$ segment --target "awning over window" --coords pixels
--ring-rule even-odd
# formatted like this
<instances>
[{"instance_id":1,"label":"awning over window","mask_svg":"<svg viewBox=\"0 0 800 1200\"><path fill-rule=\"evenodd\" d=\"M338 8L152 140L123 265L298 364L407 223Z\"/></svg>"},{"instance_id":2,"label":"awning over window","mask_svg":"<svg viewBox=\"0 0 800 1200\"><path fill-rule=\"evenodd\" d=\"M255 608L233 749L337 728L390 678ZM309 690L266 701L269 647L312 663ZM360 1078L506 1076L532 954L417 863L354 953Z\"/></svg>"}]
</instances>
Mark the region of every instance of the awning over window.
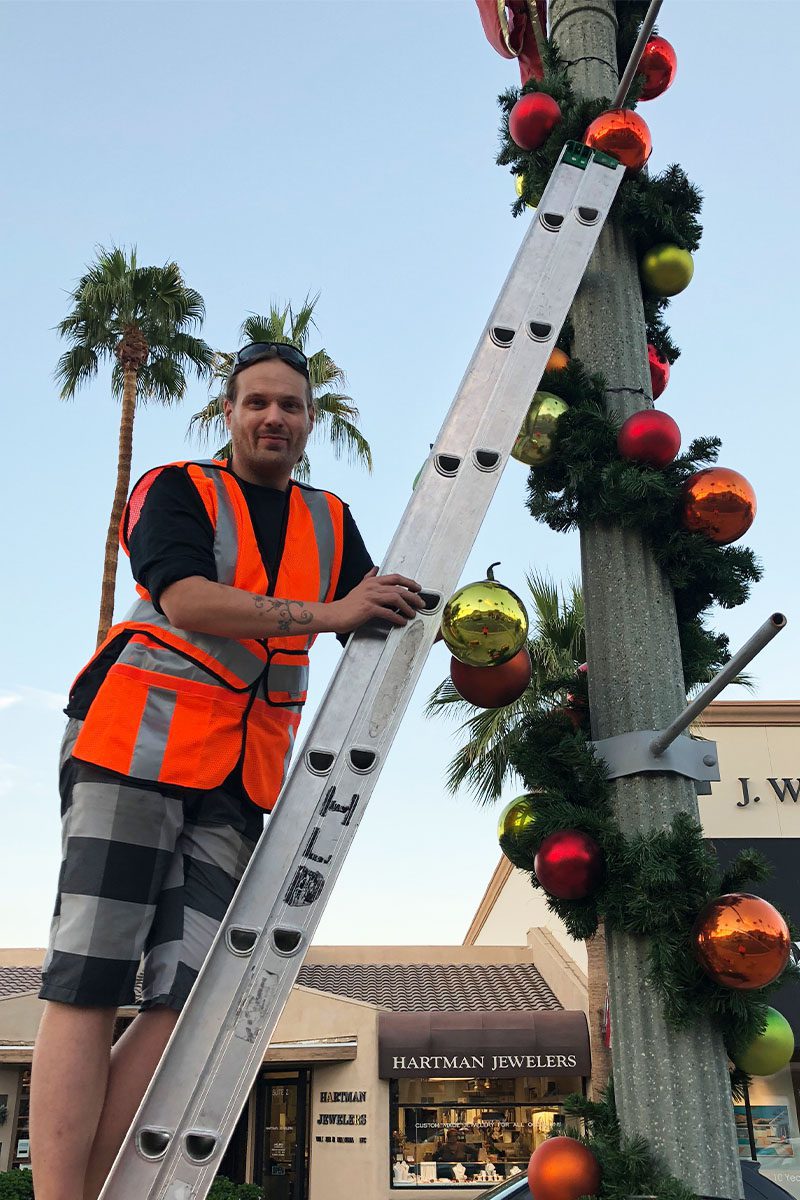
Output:
<instances>
[{"instance_id":1,"label":"awning over window","mask_svg":"<svg viewBox=\"0 0 800 1200\"><path fill-rule=\"evenodd\" d=\"M379 1015L379 1074L381 1078L439 1077L586 1076L590 1074L590 1052L588 1028L584 1013L577 1011L546 1011L524 1012L489 1011L472 1013L415 1012L411 1013L383 1012Z\"/></svg>"}]
</instances>

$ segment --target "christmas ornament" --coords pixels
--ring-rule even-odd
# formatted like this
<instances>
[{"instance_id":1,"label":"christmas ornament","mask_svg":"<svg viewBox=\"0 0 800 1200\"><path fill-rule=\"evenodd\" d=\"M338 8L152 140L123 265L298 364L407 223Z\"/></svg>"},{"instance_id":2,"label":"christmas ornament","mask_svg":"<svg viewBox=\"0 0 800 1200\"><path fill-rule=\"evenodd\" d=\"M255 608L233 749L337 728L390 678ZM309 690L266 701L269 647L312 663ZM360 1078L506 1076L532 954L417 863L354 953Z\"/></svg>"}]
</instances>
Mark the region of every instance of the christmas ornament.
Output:
<instances>
[{"instance_id":1,"label":"christmas ornament","mask_svg":"<svg viewBox=\"0 0 800 1200\"><path fill-rule=\"evenodd\" d=\"M669 381L670 367L669 362L663 358L652 344L648 342L648 357L652 394L654 400L658 398L664 391Z\"/></svg>"},{"instance_id":2,"label":"christmas ornament","mask_svg":"<svg viewBox=\"0 0 800 1200\"><path fill-rule=\"evenodd\" d=\"M525 178L521 175L515 175L515 187L516 193L519 198L522 198L523 192L525 185ZM532 211L535 211L536 205L530 203L526 201L526 207Z\"/></svg>"},{"instance_id":3,"label":"christmas ornament","mask_svg":"<svg viewBox=\"0 0 800 1200\"><path fill-rule=\"evenodd\" d=\"M601 848L593 838L579 830L559 830L543 840L535 857L534 870L537 878L546 892L559 899L568 900L583 899L594 890L602 878L604 867L604 858Z\"/></svg>"},{"instance_id":4,"label":"christmas ornament","mask_svg":"<svg viewBox=\"0 0 800 1200\"><path fill-rule=\"evenodd\" d=\"M532 869L532 860L530 851L523 848L519 839L534 823L535 817L529 796L523 795L510 802L501 812L498 822L498 836L501 851L515 867L529 871Z\"/></svg>"},{"instance_id":5,"label":"christmas ornament","mask_svg":"<svg viewBox=\"0 0 800 1200\"><path fill-rule=\"evenodd\" d=\"M517 838L533 824L535 818L528 794L517 797L504 807L498 819L497 831L499 840L505 837Z\"/></svg>"},{"instance_id":6,"label":"christmas ornament","mask_svg":"<svg viewBox=\"0 0 800 1200\"><path fill-rule=\"evenodd\" d=\"M522 601L513 591L495 580L492 570L496 563L487 570L487 579L461 587L450 599L444 609L441 628L444 641L453 656L466 665L476 667L490 667L508 662L525 646L528 629L528 616Z\"/></svg>"},{"instance_id":7,"label":"christmas ornament","mask_svg":"<svg viewBox=\"0 0 800 1200\"><path fill-rule=\"evenodd\" d=\"M650 100L663 94L674 82L677 66L677 57L673 46L665 39L655 35L647 41L637 69L637 74L644 76L644 85L640 94L640 100Z\"/></svg>"},{"instance_id":8,"label":"christmas ornament","mask_svg":"<svg viewBox=\"0 0 800 1200\"><path fill-rule=\"evenodd\" d=\"M702 968L716 982L734 990L751 990L763 987L775 980L785 968L790 952L790 934L784 918L769 902L760 897L746 893L729 893L710 901L698 914L691 935L696 956Z\"/></svg>"},{"instance_id":9,"label":"christmas ornament","mask_svg":"<svg viewBox=\"0 0 800 1200\"><path fill-rule=\"evenodd\" d=\"M547 1138L532 1154L528 1168L528 1183L531 1196L538 1200L578 1200L583 1196L595 1195L600 1187L601 1173L599 1163L592 1151L576 1139L564 1136Z\"/></svg>"},{"instance_id":10,"label":"christmas ornament","mask_svg":"<svg viewBox=\"0 0 800 1200\"><path fill-rule=\"evenodd\" d=\"M766 1029L754 1039L737 1057L734 1061L736 1067L750 1075L763 1076L772 1075L787 1065L792 1058L794 1050L794 1033L790 1024L782 1014L772 1007L767 1007Z\"/></svg>"},{"instance_id":11,"label":"christmas ornament","mask_svg":"<svg viewBox=\"0 0 800 1200\"><path fill-rule=\"evenodd\" d=\"M679 427L671 416L665 412L655 409L646 409L631 415L623 424L619 432L617 441L619 453L623 458L658 468L663 468L673 461L680 449L681 439Z\"/></svg>"},{"instance_id":12,"label":"christmas ornament","mask_svg":"<svg viewBox=\"0 0 800 1200\"><path fill-rule=\"evenodd\" d=\"M584 136L584 142L588 146L611 155L626 167L628 174L633 174L642 168L649 158L652 148L652 139L646 123L635 111L618 108L602 113L590 123Z\"/></svg>"},{"instance_id":13,"label":"christmas ornament","mask_svg":"<svg viewBox=\"0 0 800 1200\"><path fill-rule=\"evenodd\" d=\"M698 471L688 479L684 486L682 502L681 519L683 526L691 532L700 532L717 544L726 545L738 540L752 525L757 509L755 492L750 483L740 473L728 468L715 466Z\"/></svg>"},{"instance_id":14,"label":"christmas ornament","mask_svg":"<svg viewBox=\"0 0 800 1200\"><path fill-rule=\"evenodd\" d=\"M566 353L556 346L551 353L546 366L545 370L561 370L567 367L570 360Z\"/></svg>"},{"instance_id":15,"label":"christmas ornament","mask_svg":"<svg viewBox=\"0 0 800 1200\"><path fill-rule=\"evenodd\" d=\"M683 291L691 281L694 269L693 259L689 252L675 245L665 243L656 245L646 252L640 264L640 270L643 281L648 289L655 295L661 297L670 297Z\"/></svg>"},{"instance_id":16,"label":"christmas ornament","mask_svg":"<svg viewBox=\"0 0 800 1200\"><path fill-rule=\"evenodd\" d=\"M558 420L568 409L568 405L555 395L545 392L536 392L522 427L511 451L511 456L517 460L530 466L539 466L549 461L553 454L553 440Z\"/></svg>"},{"instance_id":17,"label":"christmas ornament","mask_svg":"<svg viewBox=\"0 0 800 1200\"><path fill-rule=\"evenodd\" d=\"M509 118L509 132L512 139L520 149L531 151L541 147L560 120L562 115L559 105L551 96L542 92L533 92L521 96L512 109Z\"/></svg>"},{"instance_id":18,"label":"christmas ornament","mask_svg":"<svg viewBox=\"0 0 800 1200\"><path fill-rule=\"evenodd\" d=\"M455 658L451 659L450 673L454 685L463 699L480 708L489 709L502 707L514 703L524 692L531 680L531 661L527 649L523 648L512 658L503 664L490 667L474 667L461 662Z\"/></svg>"}]
</instances>

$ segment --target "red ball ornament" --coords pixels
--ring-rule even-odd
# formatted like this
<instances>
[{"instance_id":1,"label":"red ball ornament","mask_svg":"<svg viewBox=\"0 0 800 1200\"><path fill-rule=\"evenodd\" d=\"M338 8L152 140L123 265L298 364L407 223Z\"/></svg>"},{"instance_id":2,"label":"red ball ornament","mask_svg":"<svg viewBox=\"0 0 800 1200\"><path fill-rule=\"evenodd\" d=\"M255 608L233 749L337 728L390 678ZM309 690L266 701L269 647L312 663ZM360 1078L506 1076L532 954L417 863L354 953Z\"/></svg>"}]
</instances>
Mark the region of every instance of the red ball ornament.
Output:
<instances>
[{"instance_id":1,"label":"red ball ornament","mask_svg":"<svg viewBox=\"0 0 800 1200\"><path fill-rule=\"evenodd\" d=\"M679 427L670 415L657 409L647 409L633 414L623 424L618 435L618 449L621 456L625 459L658 468L663 468L673 461L680 449L681 437Z\"/></svg>"},{"instance_id":2,"label":"red ball ornament","mask_svg":"<svg viewBox=\"0 0 800 1200\"><path fill-rule=\"evenodd\" d=\"M498 708L514 703L524 693L531 679L531 662L528 650L524 648L508 661L496 666L480 667L464 664L455 658L451 658L450 672L453 683L462 698L478 707L486 709Z\"/></svg>"},{"instance_id":3,"label":"red ball ornament","mask_svg":"<svg viewBox=\"0 0 800 1200\"><path fill-rule=\"evenodd\" d=\"M690 477L684 486L681 520L685 528L692 532L701 532L716 544L727 545L739 539L752 524L756 514L756 498L754 490L746 478L734 470L717 466L701 470Z\"/></svg>"},{"instance_id":4,"label":"red ball ornament","mask_svg":"<svg viewBox=\"0 0 800 1200\"><path fill-rule=\"evenodd\" d=\"M572 900L585 898L596 888L602 877L604 869L604 857L601 848L593 838L579 830L561 830L546 837L541 844L534 860L534 870L537 878L546 892L559 899Z\"/></svg>"},{"instance_id":5,"label":"red ball ornament","mask_svg":"<svg viewBox=\"0 0 800 1200\"><path fill-rule=\"evenodd\" d=\"M640 95L640 100L650 100L663 94L674 82L677 66L677 57L673 46L665 39L655 35L647 41L636 73L644 76L644 85Z\"/></svg>"},{"instance_id":6,"label":"red ball ornament","mask_svg":"<svg viewBox=\"0 0 800 1200\"><path fill-rule=\"evenodd\" d=\"M534 150L542 146L551 132L560 121L562 116L558 103L546 93L536 92L522 95L512 109L509 118L509 132L512 139L519 148L525 150Z\"/></svg>"},{"instance_id":7,"label":"red ball ornament","mask_svg":"<svg viewBox=\"0 0 800 1200\"><path fill-rule=\"evenodd\" d=\"M597 1159L590 1149L573 1138L562 1136L548 1138L532 1154L528 1168L528 1183L531 1195L536 1200L578 1200L582 1196L596 1195L601 1179L600 1167Z\"/></svg>"},{"instance_id":8,"label":"red ball ornament","mask_svg":"<svg viewBox=\"0 0 800 1200\"><path fill-rule=\"evenodd\" d=\"M703 970L716 982L734 990L754 990L771 984L784 971L791 949L791 937L785 920L773 905L761 897L746 893L730 893L718 897L706 904L697 916L692 932L692 940L696 956Z\"/></svg>"},{"instance_id":9,"label":"red ball ornament","mask_svg":"<svg viewBox=\"0 0 800 1200\"><path fill-rule=\"evenodd\" d=\"M584 136L584 141L587 146L611 155L627 168L628 174L633 174L642 168L647 161L652 151L652 141L650 132L646 123L636 112L626 109L612 109L600 114L589 126Z\"/></svg>"},{"instance_id":10,"label":"red ball ornament","mask_svg":"<svg viewBox=\"0 0 800 1200\"><path fill-rule=\"evenodd\" d=\"M664 391L669 381L670 371L669 362L663 358L652 344L648 342L648 357L652 394L654 400L658 398Z\"/></svg>"}]
</instances>

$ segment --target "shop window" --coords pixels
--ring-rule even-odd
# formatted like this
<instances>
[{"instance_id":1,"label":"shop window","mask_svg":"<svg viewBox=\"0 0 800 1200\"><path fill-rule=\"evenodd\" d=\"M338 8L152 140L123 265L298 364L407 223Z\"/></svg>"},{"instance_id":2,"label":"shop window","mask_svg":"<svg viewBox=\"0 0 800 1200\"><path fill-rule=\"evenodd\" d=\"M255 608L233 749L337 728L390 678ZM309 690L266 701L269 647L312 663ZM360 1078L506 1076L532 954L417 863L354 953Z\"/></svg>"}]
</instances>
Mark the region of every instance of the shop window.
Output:
<instances>
[{"instance_id":1,"label":"shop window","mask_svg":"<svg viewBox=\"0 0 800 1200\"><path fill-rule=\"evenodd\" d=\"M581 1090L581 1079L523 1077L506 1079L405 1079L391 1082L391 1128L390 1177L393 1188L440 1186L487 1188L498 1181L526 1171L531 1152L553 1132L567 1129L562 1099L568 1094Z\"/></svg>"},{"instance_id":2,"label":"shop window","mask_svg":"<svg viewBox=\"0 0 800 1200\"><path fill-rule=\"evenodd\" d=\"M30 1070L25 1069L21 1074L15 1129L11 1147L12 1157L11 1166L15 1169L30 1169L29 1109L30 1103Z\"/></svg>"}]
</instances>

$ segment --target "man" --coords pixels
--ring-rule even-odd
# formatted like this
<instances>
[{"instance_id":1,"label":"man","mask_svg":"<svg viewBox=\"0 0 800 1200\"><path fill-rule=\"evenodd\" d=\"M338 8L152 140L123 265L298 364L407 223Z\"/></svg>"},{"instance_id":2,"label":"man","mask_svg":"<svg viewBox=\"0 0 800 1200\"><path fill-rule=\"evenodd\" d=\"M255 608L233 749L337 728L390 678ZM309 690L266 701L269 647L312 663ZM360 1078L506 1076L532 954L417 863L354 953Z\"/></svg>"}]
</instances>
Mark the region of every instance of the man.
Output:
<instances>
[{"instance_id":1,"label":"man","mask_svg":"<svg viewBox=\"0 0 800 1200\"><path fill-rule=\"evenodd\" d=\"M64 858L41 995L46 1002L34 1056L31 1103L32 1160L37 1200L95 1200L257 840L283 781L305 697L308 647L320 632L333 632L341 639L374 617L401 627L422 607L418 583L398 575L378 577L347 507L335 496L293 482L290 475L303 453L314 419L307 362L300 350L282 343L253 343L238 353L223 406L232 444L231 463L175 464L149 472L135 485L123 519L121 541L130 558L140 598L76 679L70 694L60 773ZM111 1051L116 1010L133 1002L133 981L144 956L143 1009Z\"/></svg>"}]
</instances>

